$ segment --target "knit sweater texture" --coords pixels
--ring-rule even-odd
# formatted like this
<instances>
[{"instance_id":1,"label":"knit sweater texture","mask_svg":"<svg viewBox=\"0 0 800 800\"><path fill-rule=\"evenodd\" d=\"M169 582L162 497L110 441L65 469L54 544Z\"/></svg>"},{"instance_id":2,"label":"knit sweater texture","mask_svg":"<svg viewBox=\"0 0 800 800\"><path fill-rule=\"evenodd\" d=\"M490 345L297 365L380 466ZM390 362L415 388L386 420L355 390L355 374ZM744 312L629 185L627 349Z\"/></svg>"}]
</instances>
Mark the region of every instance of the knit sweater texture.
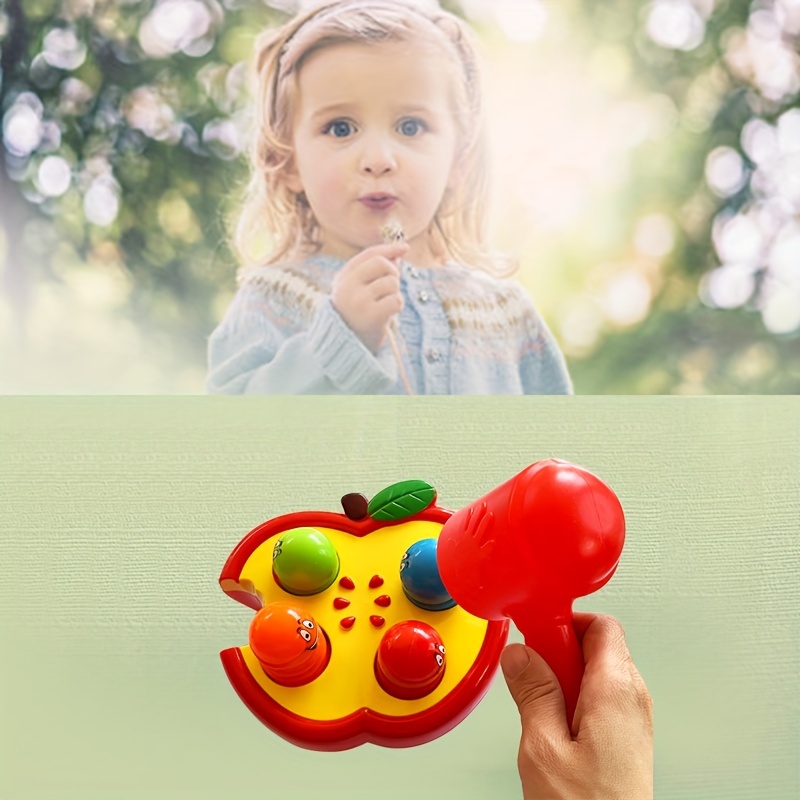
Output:
<instances>
[{"instance_id":1,"label":"knit sweater texture","mask_svg":"<svg viewBox=\"0 0 800 800\"><path fill-rule=\"evenodd\" d=\"M330 302L332 282L345 259L316 254L299 263L274 264L240 271L239 287L222 321L209 338L207 392L222 394L402 394L407 393L388 339L374 355L348 326ZM405 302L392 327L413 394L569 394L572 388L565 361L553 337L523 288L513 280L495 278L484 272L455 263L424 269L400 260L401 291Z\"/></svg>"}]
</instances>

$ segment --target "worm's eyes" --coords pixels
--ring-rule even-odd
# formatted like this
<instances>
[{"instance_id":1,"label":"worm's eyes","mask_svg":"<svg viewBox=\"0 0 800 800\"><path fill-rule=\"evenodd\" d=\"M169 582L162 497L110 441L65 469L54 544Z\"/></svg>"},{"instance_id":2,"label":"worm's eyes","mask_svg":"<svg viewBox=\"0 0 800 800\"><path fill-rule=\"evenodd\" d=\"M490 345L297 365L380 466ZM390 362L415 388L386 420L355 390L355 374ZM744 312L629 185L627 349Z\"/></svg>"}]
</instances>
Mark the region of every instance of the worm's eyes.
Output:
<instances>
[{"instance_id":1,"label":"worm's eyes","mask_svg":"<svg viewBox=\"0 0 800 800\"><path fill-rule=\"evenodd\" d=\"M301 621L301 623L304 627L310 630L313 630L315 626L314 622L311 620L305 619Z\"/></svg>"},{"instance_id":2,"label":"worm's eyes","mask_svg":"<svg viewBox=\"0 0 800 800\"><path fill-rule=\"evenodd\" d=\"M438 666L442 666L444 662L444 660L443 656L439 653L438 652L435 656L436 660Z\"/></svg>"},{"instance_id":3,"label":"worm's eyes","mask_svg":"<svg viewBox=\"0 0 800 800\"><path fill-rule=\"evenodd\" d=\"M441 644L436 646L439 652L443 655L446 653L444 645Z\"/></svg>"},{"instance_id":4,"label":"worm's eyes","mask_svg":"<svg viewBox=\"0 0 800 800\"><path fill-rule=\"evenodd\" d=\"M277 556L281 554L282 550L282 540L278 540L275 544L272 556L274 560Z\"/></svg>"},{"instance_id":5,"label":"worm's eyes","mask_svg":"<svg viewBox=\"0 0 800 800\"><path fill-rule=\"evenodd\" d=\"M306 642L310 642L311 640L311 635L308 630L306 630L302 628L301 627L298 631L300 635Z\"/></svg>"}]
</instances>

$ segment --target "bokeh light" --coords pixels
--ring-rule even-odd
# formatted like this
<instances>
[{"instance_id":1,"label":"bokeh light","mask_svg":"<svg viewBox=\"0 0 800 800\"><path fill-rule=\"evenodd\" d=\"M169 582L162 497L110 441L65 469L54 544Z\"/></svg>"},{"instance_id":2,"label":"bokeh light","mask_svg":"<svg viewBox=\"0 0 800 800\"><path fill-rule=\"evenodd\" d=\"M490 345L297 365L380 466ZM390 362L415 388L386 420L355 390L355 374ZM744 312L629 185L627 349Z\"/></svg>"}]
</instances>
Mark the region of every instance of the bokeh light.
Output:
<instances>
[{"instance_id":1,"label":"bokeh light","mask_svg":"<svg viewBox=\"0 0 800 800\"><path fill-rule=\"evenodd\" d=\"M728 197L735 194L745 185L747 177L743 160L738 152L730 147L722 146L711 151L706 158L705 175L709 186L719 197Z\"/></svg>"},{"instance_id":2,"label":"bokeh light","mask_svg":"<svg viewBox=\"0 0 800 800\"><path fill-rule=\"evenodd\" d=\"M164 100L160 92L155 87L147 86L142 86L133 90L123 102L122 106L125 117L131 126L140 130L152 139L163 141L177 141L180 134L180 126L177 122L176 113L169 103Z\"/></svg>"},{"instance_id":3,"label":"bokeh light","mask_svg":"<svg viewBox=\"0 0 800 800\"><path fill-rule=\"evenodd\" d=\"M80 40L72 28L54 28L44 36L42 54L46 62L50 65L61 70L74 70L83 64L87 51L86 45Z\"/></svg>"},{"instance_id":4,"label":"bokeh light","mask_svg":"<svg viewBox=\"0 0 800 800\"><path fill-rule=\"evenodd\" d=\"M153 58L162 58L180 52L195 57L205 55L211 48L213 41L211 34L214 20L212 5L196 0L158 0L150 13L144 18L139 31L139 41L145 53Z\"/></svg>"},{"instance_id":5,"label":"bokeh light","mask_svg":"<svg viewBox=\"0 0 800 800\"><path fill-rule=\"evenodd\" d=\"M236 158L242 154L245 145L244 140L243 125L231 119L216 119L207 123L203 128L202 137L203 142L217 155L221 158L228 160Z\"/></svg>"},{"instance_id":6,"label":"bokeh light","mask_svg":"<svg viewBox=\"0 0 800 800\"><path fill-rule=\"evenodd\" d=\"M119 196L120 188L117 182L109 175L101 175L93 180L84 194L83 207L87 220L93 224L100 226L108 226L116 219L119 209Z\"/></svg>"},{"instance_id":7,"label":"bokeh light","mask_svg":"<svg viewBox=\"0 0 800 800\"><path fill-rule=\"evenodd\" d=\"M36 185L39 191L46 197L59 197L67 191L71 182L71 168L65 159L59 156L47 156L40 162L36 178Z\"/></svg>"},{"instance_id":8,"label":"bokeh light","mask_svg":"<svg viewBox=\"0 0 800 800\"><path fill-rule=\"evenodd\" d=\"M611 321L620 326L629 326L641 321L646 317L652 298L651 286L645 277L636 270L629 268L616 275L607 285L601 302L606 315Z\"/></svg>"},{"instance_id":9,"label":"bokeh light","mask_svg":"<svg viewBox=\"0 0 800 800\"><path fill-rule=\"evenodd\" d=\"M6 112L3 117L3 136L5 147L13 156L26 157L36 150L43 138L43 125L42 121L43 105L38 97L34 93L26 92L20 95Z\"/></svg>"},{"instance_id":10,"label":"bokeh light","mask_svg":"<svg viewBox=\"0 0 800 800\"><path fill-rule=\"evenodd\" d=\"M734 264L722 265L704 276L701 286L701 296L707 304L720 309L732 309L743 305L750 300L753 295L756 284L754 272L747 264Z\"/></svg>"},{"instance_id":11,"label":"bokeh light","mask_svg":"<svg viewBox=\"0 0 800 800\"><path fill-rule=\"evenodd\" d=\"M672 251L675 241L674 226L671 220L664 214L658 213L643 217L637 224L633 240L634 247L640 254L656 258L664 257Z\"/></svg>"},{"instance_id":12,"label":"bokeh light","mask_svg":"<svg viewBox=\"0 0 800 800\"><path fill-rule=\"evenodd\" d=\"M773 334L784 334L792 332L800 326L800 294L796 289L792 291L782 286L768 283L762 295L761 306L761 312L766 326Z\"/></svg>"},{"instance_id":13,"label":"bokeh light","mask_svg":"<svg viewBox=\"0 0 800 800\"><path fill-rule=\"evenodd\" d=\"M720 260L724 262L737 262L757 266L760 262L764 251L765 243L758 222L750 215L738 214L729 218L717 217L713 231L713 239L716 252Z\"/></svg>"},{"instance_id":14,"label":"bokeh light","mask_svg":"<svg viewBox=\"0 0 800 800\"><path fill-rule=\"evenodd\" d=\"M705 23L694 4L686 0L655 0L652 4L647 18L646 29L652 40L662 47L687 51L695 49L703 40L705 32Z\"/></svg>"},{"instance_id":15,"label":"bokeh light","mask_svg":"<svg viewBox=\"0 0 800 800\"><path fill-rule=\"evenodd\" d=\"M727 64L735 75L754 86L765 99L779 101L795 93L800 89L800 62L797 54L781 36L782 28L773 8L755 9L749 19L747 29L733 32L729 39L725 57Z\"/></svg>"}]
</instances>

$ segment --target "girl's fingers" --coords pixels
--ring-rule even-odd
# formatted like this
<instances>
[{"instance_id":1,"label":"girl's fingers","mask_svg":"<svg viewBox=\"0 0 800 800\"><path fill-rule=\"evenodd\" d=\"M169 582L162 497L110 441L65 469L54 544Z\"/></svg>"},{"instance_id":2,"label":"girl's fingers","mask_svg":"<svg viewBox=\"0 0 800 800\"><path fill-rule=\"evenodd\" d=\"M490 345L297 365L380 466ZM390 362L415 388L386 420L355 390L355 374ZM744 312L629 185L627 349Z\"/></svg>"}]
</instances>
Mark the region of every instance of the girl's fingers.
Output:
<instances>
[{"instance_id":1,"label":"girl's fingers","mask_svg":"<svg viewBox=\"0 0 800 800\"><path fill-rule=\"evenodd\" d=\"M377 302L381 300L388 295L400 293L400 282L397 276L389 274L379 278L371 282L368 287L372 299Z\"/></svg>"},{"instance_id":2,"label":"girl's fingers","mask_svg":"<svg viewBox=\"0 0 800 800\"><path fill-rule=\"evenodd\" d=\"M388 259L381 257L377 257L364 262L355 264L349 272L349 277L358 284L367 285L386 276L393 276L399 278L399 268Z\"/></svg>"},{"instance_id":3,"label":"girl's fingers","mask_svg":"<svg viewBox=\"0 0 800 800\"><path fill-rule=\"evenodd\" d=\"M403 307L403 297L398 293L394 293L385 296L375 304L375 313L381 318L387 320L392 316L400 312Z\"/></svg>"},{"instance_id":4,"label":"girl's fingers","mask_svg":"<svg viewBox=\"0 0 800 800\"><path fill-rule=\"evenodd\" d=\"M378 244L365 249L361 255L367 254L380 256L390 259L398 258L408 252L409 244L403 239L402 241Z\"/></svg>"},{"instance_id":5,"label":"girl's fingers","mask_svg":"<svg viewBox=\"0 0 800 800\"><path fill-rule=\"evenodd\" d=\"M409 246L407 242L403 241L401 242L385 243L372 246L367 248L348 261L344 268L347 269L355 269L357 266L370 261L376 258L381 258L390 261L401 257L407 253Z\"/></svg>"}]
</instances>

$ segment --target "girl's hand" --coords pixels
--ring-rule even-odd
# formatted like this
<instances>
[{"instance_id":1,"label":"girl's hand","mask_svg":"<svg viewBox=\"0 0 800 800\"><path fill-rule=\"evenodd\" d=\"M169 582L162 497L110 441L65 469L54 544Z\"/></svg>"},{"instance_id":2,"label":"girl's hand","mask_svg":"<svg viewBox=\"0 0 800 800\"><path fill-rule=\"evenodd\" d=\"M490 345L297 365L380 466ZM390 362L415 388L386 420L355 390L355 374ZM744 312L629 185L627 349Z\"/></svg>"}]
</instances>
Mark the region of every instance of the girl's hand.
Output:
<instances>
[{"instance_id":1,"label":"girl's hand","mask_svg":"<svg viewBox=\"0 0 800 800\"><path fill-rule=\"evenodd\" d=\"M400 277L399 268L393 261L403 256L409 249L408 242L402 241L389 244L375 245L364 250L345 264L334 279L331 296L334 307L347 324L374 354L384 341L391 318L403 308L403 301L400 289Z\"/></svg>"},{"instance_id":2,"label":"girl's hand","mask_svg":"<svg viewBox=\"0 0 800 800\"><path fill-rule=\"evenodd\" d=\"M509 689L520 711L522 730L518 761L524 800L653 800L653 715L651 698L626 646L624 632L618 621L611 616L575 613L575 627L582 644L585 662L585 671L573 722L574 738L568 731L563 696L555 675L536 652L519 644L509 645L503 653L501 663Z\"/></svg>"}]
</instances>

